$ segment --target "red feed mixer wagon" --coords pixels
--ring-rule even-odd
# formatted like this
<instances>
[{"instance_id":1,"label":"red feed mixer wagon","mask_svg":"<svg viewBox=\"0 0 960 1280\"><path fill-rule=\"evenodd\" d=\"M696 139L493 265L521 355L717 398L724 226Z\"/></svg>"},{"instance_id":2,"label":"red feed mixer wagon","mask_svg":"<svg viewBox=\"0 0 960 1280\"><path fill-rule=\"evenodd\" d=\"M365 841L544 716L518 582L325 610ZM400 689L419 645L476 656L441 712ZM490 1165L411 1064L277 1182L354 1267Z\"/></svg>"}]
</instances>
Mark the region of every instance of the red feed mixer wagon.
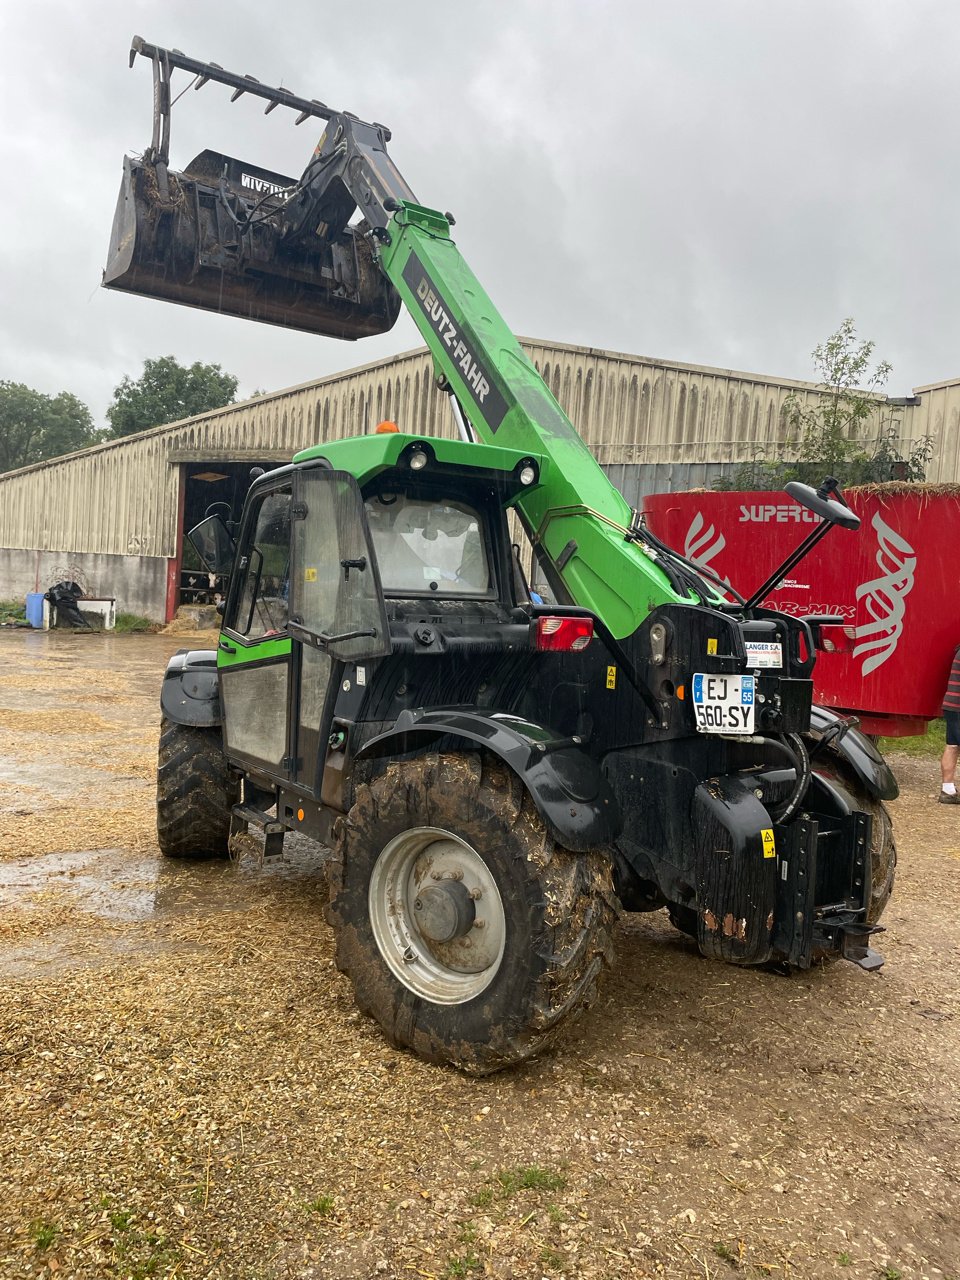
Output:
<instances>
[{"instance_id":1,"label":"red feed mixer wagon","mask_svg":"<svg viewBox=\"0 0 960 1280\"><path fill-rule=\"evenodd\" d=\"M861 530L841 548L825 539L764 599L764 605L799 617L828 615L841 621L820 627L823 646L814 669L815 701L859 718L861 730L871 735L906 736L924 733L928 721L937 718L953 653L960 641L960 486L893 483L847 489L843 496L861 520ZM693 491L655 494L643 500L646 523L659 538L720 577L750 591L769 575L820 518L780 491L727 492Z\"/></svg>"}]
</instances>

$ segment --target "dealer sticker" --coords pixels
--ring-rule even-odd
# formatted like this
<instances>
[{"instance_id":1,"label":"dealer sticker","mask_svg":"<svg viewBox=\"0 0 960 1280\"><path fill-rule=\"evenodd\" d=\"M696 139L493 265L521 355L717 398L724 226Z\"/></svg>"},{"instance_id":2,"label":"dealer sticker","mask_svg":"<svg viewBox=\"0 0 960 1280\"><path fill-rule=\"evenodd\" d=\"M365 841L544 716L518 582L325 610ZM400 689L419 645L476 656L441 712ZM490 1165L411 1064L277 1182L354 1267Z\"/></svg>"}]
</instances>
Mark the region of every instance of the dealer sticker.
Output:
<instances>
[{"instance_id":1,"label":"dealer sticker","mask_svg":"<svg viewBox=\"0 0 960 1280\"><path fill-rule=\"evenodd\" d=\"M746 640L745 645L747 660L747 665L752 668L782 668L783 664L782 655L782 646L781 642Z\"/></svg>"}]
</instances>

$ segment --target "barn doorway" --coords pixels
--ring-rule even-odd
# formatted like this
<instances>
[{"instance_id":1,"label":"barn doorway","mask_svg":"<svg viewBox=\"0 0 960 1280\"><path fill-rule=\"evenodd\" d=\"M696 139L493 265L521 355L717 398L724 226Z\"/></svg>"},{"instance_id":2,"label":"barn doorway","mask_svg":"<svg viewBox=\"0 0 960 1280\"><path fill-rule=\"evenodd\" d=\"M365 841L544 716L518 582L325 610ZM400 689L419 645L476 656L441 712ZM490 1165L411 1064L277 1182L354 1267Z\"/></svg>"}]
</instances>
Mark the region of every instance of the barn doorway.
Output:
<instances>
[{"instance_id":1,"label":"barn doorway","mask_svg":"<svg viewBox=\"0 0 960 1280\"><path fill-rule=\"evenodd\" d=\"M217 459L182 464L181 498L182 506L178 532L179 544L179 560L177 605L217 604L223 597L227 583L223 578L210 574L200 561L186 534L208 514L218 511L229 524L239 522L246 494L252 482L251 471L257 467L267 470L277 467L277 460L249 461L229 461Z\"/></svg>"}]
</instances>

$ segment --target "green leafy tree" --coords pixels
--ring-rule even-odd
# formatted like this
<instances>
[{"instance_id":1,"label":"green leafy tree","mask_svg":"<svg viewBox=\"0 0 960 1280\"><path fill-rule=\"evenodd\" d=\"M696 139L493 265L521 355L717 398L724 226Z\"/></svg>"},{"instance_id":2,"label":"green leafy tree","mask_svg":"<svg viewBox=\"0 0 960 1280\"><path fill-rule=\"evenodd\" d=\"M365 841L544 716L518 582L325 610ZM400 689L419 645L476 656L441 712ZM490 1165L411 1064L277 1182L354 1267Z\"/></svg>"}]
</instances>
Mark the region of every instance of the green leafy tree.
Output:
<instances>
[{"instance_id":1,"label":"green leafy tree","mask_svg":"<svg viewBox=\"0 0 960 1280\"><path fill-rule=\"evenodd\" d=\"M238 379L222 370L219 365L196 362L189 367L182 365L172 356L145 360L143 372L137 380L125 376L115 390L113 400L107 411L112 437L122 437L234 403Z\"/></svg>"},{"instance_id":2,"label":"green leafy tree","mask_svg":"<svg viewBox=\"0 0 960 1280\"><path fill-rule=\"evenodd\" d=\"M101 437L94 425L89 409L75 396L67 392L49 396L20 383L0 380L0 472L5 472L81 449L97 442Z\"/></svg>"},{"instance_id":3,"label":"green leafy tree","mask_svg":"<svg viewBox=\"0 0 960 1280\"><path fill-rule=\"evenodd\" d=\"M812 354L821 393L817 399L802 398L794 392L786 397L782 412L787 431L787 450L795 455L795 461L769 461L762 451L719 482L717 487L731 489L778 488L791 479L818 484L829 474L848 486L889 480L922 481L933 449L930 436L906 447L901 437L902 422L882 395L892 369L888 361L873 362L874 342L858 340L853 319L847 318Z\"/></svg>"}]
</instances>

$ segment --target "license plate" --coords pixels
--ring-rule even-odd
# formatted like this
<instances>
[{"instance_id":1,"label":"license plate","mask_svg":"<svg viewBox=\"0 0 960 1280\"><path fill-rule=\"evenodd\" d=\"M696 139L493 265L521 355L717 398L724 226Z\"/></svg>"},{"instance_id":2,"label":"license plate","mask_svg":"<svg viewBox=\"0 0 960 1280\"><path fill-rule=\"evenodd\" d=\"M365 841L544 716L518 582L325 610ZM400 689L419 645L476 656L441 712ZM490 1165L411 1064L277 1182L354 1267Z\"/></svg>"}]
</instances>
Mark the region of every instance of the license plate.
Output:
<instances>
[{"instance_id":1,"label":"license plate","mask_svg":"<svg viewBox=\"0 0 960 1280\"><path fill-rule=\"evenodd\" d=\"M711 675L698 673L693 675L692 684L693 703L698 731L709 733L752 734L754 729L755 692L755 677L747 675Z\"/></svg>"}]
</instances>

